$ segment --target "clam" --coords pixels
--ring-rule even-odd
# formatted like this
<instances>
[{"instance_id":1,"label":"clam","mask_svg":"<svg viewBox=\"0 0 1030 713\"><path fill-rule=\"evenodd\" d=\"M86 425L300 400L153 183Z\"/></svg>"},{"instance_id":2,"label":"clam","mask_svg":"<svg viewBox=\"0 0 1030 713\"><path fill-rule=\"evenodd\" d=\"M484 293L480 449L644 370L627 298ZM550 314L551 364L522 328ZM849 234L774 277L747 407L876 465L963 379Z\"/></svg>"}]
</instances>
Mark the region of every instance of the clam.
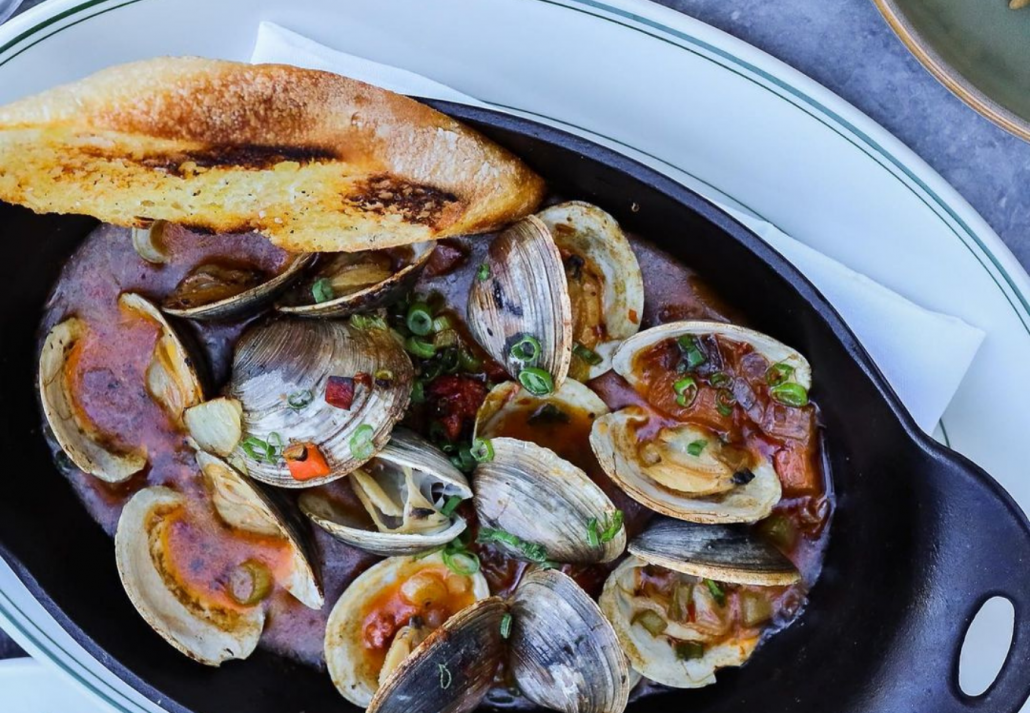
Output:
<instances>
[{"instance_id":1,"label":"clam","mask_svg":"<svg viewBox=\"0 0 1030 713\"><path fill-rule=\"evenodd\" d=\"M157 265L167 263L169 258L163 238L167 222L158 220L152 222L145 227L131 227L131 238L135 252L146 262Z\"/></svg>"},{"instance_id":2,"label":"clam","mask_svg":"<svg viewBox=\"0 0 1030 713\"><path fill-rule=\"evenodd\" d=\"M178 519L184 516L187 505L185 497L167 487L150 487L140 491L131 498L122 511L115 538L116 563L122 583L132 603L150 626L173 646L189 657L201 663L216 667L226 660L247 658L256 647L264 626L265 612L261 606L239 606L227 598L223 600L200 595L183 585L172 565L173 559L168 549L168 535Z\"/></svg>"},{"instance_id":3,"label":"clam","mask_svg":"<svg viewBox=\"0 0 1030 713\"><path fill-rule=\"evenodd\" d=\"M271 302L301 276L314 259L314 254L295 254L282 271L271 277L262 271L247 267L212 262L198 265L188 273L162 303L161 308L164 312L178 317L200 320L225 319L256 311Z\"/></svg>"},{"instance_id":4,"label":"clam","mask_svg":"<svg viewBox=\"0 0 1030 713\"><path fill-rule=\"evenodd\" d=\"M325 656L328 669L334 684L345 699L361 707L369 705L380 686L405 667L411 651L454 615L490 594L483 574L460 574L448 569L439 553L422 558L391 557L373 566L352 582L332 609L326 626ZM404 620L396 621L393 611L406 611ZM440 673L434 668L433 684L440 679ZM478 656L478 650L473 648L465 655ZM428 682L424 680L419 684L428 690ZM451 675L461 675L456 669Z\"/></svg>"},{"instance_id":5,"label":"clam","mask_svg":"<svg viewBox=\"0 0 1030 713\"><path fill-rule=\"evenodd\" d=\"M597 606L575 582L560 572L539 570L527 573L508 601L494 597L482 599L451 618L414 648L381 684L367 710L374 713L464 713L477 707L488 692L499 665L506 660L519 688L528 699L538 705L569 713L621 713L627 705L631 676L614 631Z\"/></svg>"},{"instance_id":6,"label":"clam","mask_svg":"<svg viewBox=\"0 0 1030 713\"><path fill-rule=\"evenodd\" d=\"M714 684L717 669L742 665L754 651L765 628L771 624L776 615L776 600L800 577L790 562L774 548L751 538L746 531L730 526L706 525L662 519L629 545L633 555L619 566L607 579L600 601L601 609L613 626L632 667L646 677L661 684L679 688L694 688Z\"/></svg>"},{"instance_id":7,"label":"clam","mask_svg":"<svg viewBox=\"0 0 1030 713\"><path fill-rule=\"evenodd\" d=\"M492 438L493 460L478 465L474 474L475 506L480 525L518 538L517 545L500 538L500 545L516 555L526 556L526 543L544 547L547 560L571 563L592 563L613 561L622 553L627 542L620 513L607 496L583 471L546 448L512 438Z\"/></svg>"},{"instance_id":8,"label":"clam","mask_svg":"<svg viewBox=\"0 0 1030 713\"><path fill-rule=\"evenodd\" d=\"M532 442L538 428L549 432L562 426L554 421L586 420L585 429L589 429L589 420L609 411L604 402L582 383L568 380L557 391L545 396L535 396L513 382L502 383L491 390L477 413L475 436L479 439L489 439L494 458L477 466L474 477L476 511L481 524L514 535L524 542L545 545L548 559L574 563L609 562L624 551L626 539L620 513L605 493L584 471L547 448ZM519 556L526 553L502 541L499 545ZM588 448L585 432L581 448ZM517 438L500 434L516 434Z\"/></svg>"},{"instance_id":9,"label":"clam","mask_svg":"<svg viewBox=\"0 0 1030 713\"><path fill-rule=\"evenodd\" d=\"M615 219L600 208L581 201L571 201L552 206L536 215L549 230L563 258L572 310L574 349L569 374L574 379L585 380L597 377L611 368L611 355L621 342L637 333L644 308L644 287L639 265L628 241Z\"/></svg>"},{"instance_id":10,"label":"clam","mask_svg":"<svg viewBox=\"0 0 1030 713\"><path fill-rule=\"evenodd\" d=\"M76 354L88 332L87 323L77 318L71 318L54 327L48 335L41 352L39 370L39 389L44 412L60 446L78 468L105 481L114 483L124 481L146 466L146 454L142 448L123 453L112 449L78 405L71 390L71 383ZM153 304L138 294L124 293L119 298L119 306L126 312L154 323L160 331L144 376L145 387L151 398L163 408L176 425L182 426L184 411L203 401L203 390L187 350L167 320Z\"/></svg>"},{"instance_id":11,"label":"clam","mask_svg":"<svg viewBox=\"0 0 1030 713\"><path fill-rule=\"evenodd\" d=\"M123 293L119 298L119 306L123 309L156 323L160 329L160 335L154 348L151 360L145 374L146 387L149 394L161 406L177 425L182 426L185 411L203 401L204 397L203 390L193 362L185 346L160 310L146 298L134 293Z\"/></svg>"},{"instance_id":12,"label":"clam","mask_svg":"<svg viewBox=\"0 0 1030 713\"><path fill-rule=\"evenodd\" d=\"M85 321L73 317L55 326L47 336L40 357L38 384L44 414L59 444L74 465L81 470L109 483L118 483L126 480L146 466L147 458L144 449L137 449L127 452L117 452L108 445L75 402L70 383L75 355L87 333L88 328Z\"/></svg>"},{"instance_id":13,"label":"clam","mask_svg":"<svg viewBox=\"0 0 1030 713\"><path fill-rule=\"evenodd\" d=\"M277 311L303 317L341 317L360 311L366 311L383 306L411 290L434 251L437 243L430 241L387 250L326 254L320 256L319 262L306 278L285 294L276 307Z\"/></svg>"},{"instance_id":14,"label":"clam","mask_svg":"<svg viewBox=\"0 0 1030 713\"><path fill-rule=\"evenodd\" d=\"M393 425L402 417L410 399L414 373L411 361L391 331L374 325L360 327L341 322L282 318L247 331L237 345L227 395L242 403L244 437L237 452L249 476L268 484L290 488L312 487L343 477L371 459L388 442Z\"/></svg>"},{"instance_id":15,"label":"clam","mask_svg":"<svg viewBox=\"0 0 1030 713\"><path fill-rule=\"evenodd\" d=\"M505 367L510 375L535 393L543 394L561 387L568 373L573 344L572 313L565 273L560 254L546 226L536 217L530 216L514 224L495 238L489 248L486 261L470 288L467 322L472 335L490 356Z\"/></svg>"},{"instance_id":16,"label":"clam","mask_svg":"<svg viewBox=\"0 0 1030 713\"><path fill-rule=\"evenodd\" d=\"M291 555L287 574L281 576L281 585L308 608L320 610L324 602L320 581L312 565L306 538L298 524L274 498L222 460L200 450L195 456L215 510L223 522L235 529L283 539L288 543Z\"/></svg>"},{"instance_id":17,"label":"clam","mask_svg":"<svg viewBox=\"0 0 1030 713\"><path fill-rule=\"evenodd\" d=\"M603 469L629 496L653 510L678 519L706 523L754 522L767 516L782 496L781 484L769 456L727 436L736 409L757 424L769 419L770 409L786 410L805 405L811 382L811 367L800 353L763 334L734 325L711 322L676 322L649 329L625 341L613 355L613 367L653 408L631 406L599 418L591 430L590 443ZM756 388L768 392L767 407L759 400ZM735 363L731 371L726 350L733 350ZM713 426L712 419L724 419Z\"/></svg>"},{"instance_id":18,"label":"clam","mask_svg":"<svg viewBox=\"0 0 1030 713\"><path fill-rule=\"evenodd\" d=\"M352 472L349 480L365 511L354 513L336 503L330 496L316 489L304 491L298 501L301 510L314 522L339 540L363 550L385 556L415 554L445 545L466 530L466 521L453 513L457 502L471 498L473 493L465 477L450 461L448 457L429 442L407 429L397 428L384 448L368 463Z\"/></svg>"}]
</instances>

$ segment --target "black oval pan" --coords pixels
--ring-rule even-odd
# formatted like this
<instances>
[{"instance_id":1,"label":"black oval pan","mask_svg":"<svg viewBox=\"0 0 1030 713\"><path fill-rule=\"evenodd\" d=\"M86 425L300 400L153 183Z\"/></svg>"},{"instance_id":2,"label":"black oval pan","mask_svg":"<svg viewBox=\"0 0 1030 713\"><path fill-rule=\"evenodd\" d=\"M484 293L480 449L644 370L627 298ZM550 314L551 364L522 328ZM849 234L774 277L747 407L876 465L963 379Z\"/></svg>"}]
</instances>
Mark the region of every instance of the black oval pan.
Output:
<instances>
[{"instance_id":1,"label":"black oval pan","mask_svg":"<svg viewBox=\"0 0 1030 713\"><path fill-rule=\"evenodd\" d=\"M658 713L717 711L729 713L1016 712L1030 692L1030 524L1014 501L979 467L933 442L918 430L861 346L817 290L764 242L701 197L636 162L561 131L494 112L438 102L433 104L513 149L565 195L595 202L614 214L628 229L648 237L699 271L718 292L747 315L752 325L799 349L814 364L814 396L821 406L838 503L824 571L799 622L766 644L744 668L720 672L718 685L699 690L671 692L631 705L630 711ZM175 713L323 713L348 710L326 675L262 652L214 671L190 662L157 637L130 606L115 573L112 543L92 520L53 465L41 436L33 386L36 362L35 334L42 305L64 259L94 224L89 219L36 215L0 204L0 367L0 431L3 441L3 483L0 492L0 552L33 593L73 637L132 686ZM1010 598L1016 610L1013 645L999 678L981 697L966 697L957 686L958 655L966 629L981 604L995 594Z\"/></svg>"}]
</instances>

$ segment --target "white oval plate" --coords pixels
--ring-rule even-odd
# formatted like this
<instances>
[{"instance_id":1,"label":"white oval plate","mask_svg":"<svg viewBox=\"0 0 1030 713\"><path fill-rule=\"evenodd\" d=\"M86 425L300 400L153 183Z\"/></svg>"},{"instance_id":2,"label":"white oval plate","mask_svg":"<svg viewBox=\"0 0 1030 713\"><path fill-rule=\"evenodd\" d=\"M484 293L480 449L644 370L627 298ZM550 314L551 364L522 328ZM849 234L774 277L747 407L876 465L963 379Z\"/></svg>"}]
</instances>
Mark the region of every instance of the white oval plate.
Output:
<instances>
[{"instance_id":1,"label":"white oval plate","mask_svg":"<svg viewBox=\"0 0 1030 713\"><path fill-rule=\"evenodd\" d=\"M945 181L887 132L838 97L761 51L679 13L639 0L355 0L345 3L329 0L51 0L0 27L0 104L114 64L164 54L192 54L242 60L249 58L259 20L270 20L330 46L421 73L500 107L584 134L639 158L711 196L740 205L788 233L926 307L960 317L988 332L977 360L944 417L939 436L986 468L1027 508L1030 503L1030 485L1015 448L1030 431L1030 381L1024 368L1030 353L1030 279L993 231ZM140 697L107 676L51 620L18 612L32 607L23 588L0 566L0 617L36 653L44 653L123 710L141 711Z\"/></svg>"}]
</instances>

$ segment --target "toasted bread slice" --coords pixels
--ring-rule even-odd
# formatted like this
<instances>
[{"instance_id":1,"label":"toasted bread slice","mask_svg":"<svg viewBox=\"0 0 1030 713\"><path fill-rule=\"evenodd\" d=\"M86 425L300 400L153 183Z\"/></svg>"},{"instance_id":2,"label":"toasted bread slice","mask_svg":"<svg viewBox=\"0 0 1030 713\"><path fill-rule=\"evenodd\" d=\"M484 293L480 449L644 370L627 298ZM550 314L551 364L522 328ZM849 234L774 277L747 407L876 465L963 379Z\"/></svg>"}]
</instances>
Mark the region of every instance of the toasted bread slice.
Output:
<instances>
[{"instance_id":1,"label":"toasted bread slice","mask_svg":"<svg viewBox=\"0 0 1030 713\"><path fill-rule=\"evenodd\" d=\"M36 211L87 214L117 225L136 226L157 218L216 232L260 231L282 248L295 251L349 251L380 248L498 228L535 210L544 194L544 182L509 152L448 117L414 100L339 75L281 65L251 65L196 58L162 58L110 68L82 80L0 108L0 200L24 205Z\"/></svg>"}]
</instances>

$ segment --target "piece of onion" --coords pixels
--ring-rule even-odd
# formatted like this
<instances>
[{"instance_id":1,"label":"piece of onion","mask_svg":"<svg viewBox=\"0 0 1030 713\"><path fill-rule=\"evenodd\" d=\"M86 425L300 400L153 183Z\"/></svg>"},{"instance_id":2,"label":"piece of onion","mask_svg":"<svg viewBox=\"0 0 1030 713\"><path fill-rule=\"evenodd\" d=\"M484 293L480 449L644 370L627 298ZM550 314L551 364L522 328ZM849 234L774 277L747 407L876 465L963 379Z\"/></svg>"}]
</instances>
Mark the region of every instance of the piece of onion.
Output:
<instances>
[{"instance_id":1,"label":"piece of onion","mask_svg":"<svg viewBox=\"0 0 1030 713\"><path fill-rule=\"evenodd\" d=\"M219 456L227 457L234 452L242 437L242 406L237 399L220 397L186 409L184 416L184 420L190 434L201 449Z\"/></svg>"}]
</instances>

